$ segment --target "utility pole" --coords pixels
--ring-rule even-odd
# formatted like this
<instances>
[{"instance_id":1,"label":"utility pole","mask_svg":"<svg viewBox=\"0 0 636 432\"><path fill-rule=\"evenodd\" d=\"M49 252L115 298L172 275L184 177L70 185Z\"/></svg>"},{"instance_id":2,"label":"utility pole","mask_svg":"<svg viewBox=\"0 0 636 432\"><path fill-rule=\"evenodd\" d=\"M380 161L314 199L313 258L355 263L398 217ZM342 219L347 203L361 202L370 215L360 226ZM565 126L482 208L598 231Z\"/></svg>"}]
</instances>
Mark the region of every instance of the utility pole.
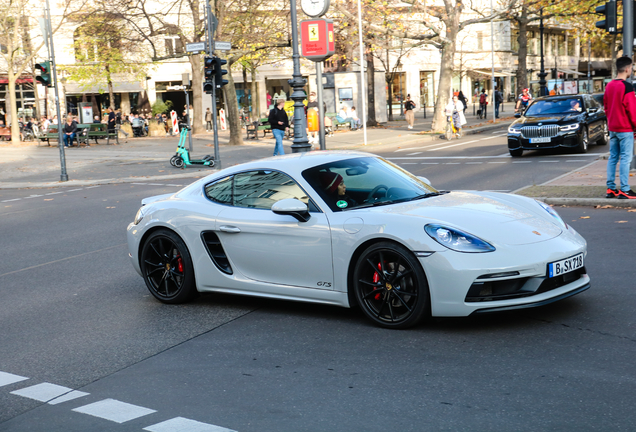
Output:
<instances>
[{"instance_id":1,"label":"utility pole","mask_svg":"<svg viewBox=\"0 0 636 432\"><path fill-rule=\"evenodd\" d=\"M218 22L218 21L212 12L212 0L208 0L206 7L206 20L207 24L206 28L207 32L207 48L206 52L209 57L214 56L214 36ZM221 163L219 150L217 116L216 103L216 82L213 81L213 87L211 95L212 103L212 116L214 145L214 157L215 167L221 169ZM211 79L215 80L215 76Z\"/></svg>"}]
</instances>

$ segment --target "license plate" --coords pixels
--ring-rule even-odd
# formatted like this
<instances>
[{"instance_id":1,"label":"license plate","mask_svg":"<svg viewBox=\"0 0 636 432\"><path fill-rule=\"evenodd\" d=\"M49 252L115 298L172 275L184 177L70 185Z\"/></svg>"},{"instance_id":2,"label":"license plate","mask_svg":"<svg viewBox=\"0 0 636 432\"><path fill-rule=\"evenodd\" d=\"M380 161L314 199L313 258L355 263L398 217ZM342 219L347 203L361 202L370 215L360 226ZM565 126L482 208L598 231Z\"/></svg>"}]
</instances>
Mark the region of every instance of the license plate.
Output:
<instances>
[{"instance_id":1,"label":"license plate","mask_svg":"<svg viewBox=\"0 0 636 432\"><path fill-rule=\"evenodd\" d=\"M549 278L559 276L573 271L583 267L584 265L583 255L582 253L575 256L555 262L548 264Z\"/></svg>"},{"instance_id":2,"label":"license plate","mask_svg":"<svg viewBox=\"0 0 636 432\"><path fill-rule=\"evenodd\" d=\"M530 143L534 144L535 143L547 143L551 142L551 138L547 137L544 137L540 138L534 138L530 139Z\"/></svg>"}]
</instances>

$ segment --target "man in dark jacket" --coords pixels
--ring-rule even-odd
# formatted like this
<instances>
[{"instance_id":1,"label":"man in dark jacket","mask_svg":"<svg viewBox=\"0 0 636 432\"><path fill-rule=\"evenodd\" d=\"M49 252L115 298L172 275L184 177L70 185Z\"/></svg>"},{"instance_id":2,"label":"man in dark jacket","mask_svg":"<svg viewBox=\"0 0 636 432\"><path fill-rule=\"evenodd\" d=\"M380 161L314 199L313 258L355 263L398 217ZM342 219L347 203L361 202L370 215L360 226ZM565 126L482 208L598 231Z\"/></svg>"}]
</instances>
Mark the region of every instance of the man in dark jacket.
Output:
<instances>
[{"instance_id":1,"label":"man in dark jacket","mask_svg":"<svg viewBox=\"0 0 636 432\"><path fill-rule=\"evenodd\" d=\"M73 145L73 141L76 135L77 129L77 123L73 119L71 115L69 115L66 122L63 127L63 141L65 147L70 147Z\"/></svg>"},{"instance_id":2,"label":"man in dark jacket","mask_svg":"<svg viewBox=\"0 0 636 432\"><path fill-rule=\"evenodd\" d=\"M114 111L112 107L111 106L108 110L108 129L109 133L113 133L115 132L116 124L116 117Z\"/></svg>"},{"instance_id":3,"label":"man in dark jacket","mask_svg":"<svg viewBox=\"0 0 636 432\"><path fill-rule=\"evenodd\" d=\"M284 155L283 140L285 133L289 126L287 114L284 109L285 99L278 99L275 107L270 111L268 119L273 134L276 140L275 148L273 155Z\"/></svg>"},{"instance_id":4,"label":"man in dark jacket","mask_svg":"<svg viewBox=\"0 0 636 432\"><path fill-rule=\"evenodd\" d=\"M631 76L633 67L631 58L624 56L616 60L617 78L606 85L604 96L604 108L607 116L610 139L610 154L607 166L607 185L606 198L636 199L636 193L631 190L629 183L629 174L631 161L633 156L634 136L636 129L636 98L633 86L625 80ZM619 164L620 189L617 189L615 181L617 164Z\"/></svg>"}]
</instances>

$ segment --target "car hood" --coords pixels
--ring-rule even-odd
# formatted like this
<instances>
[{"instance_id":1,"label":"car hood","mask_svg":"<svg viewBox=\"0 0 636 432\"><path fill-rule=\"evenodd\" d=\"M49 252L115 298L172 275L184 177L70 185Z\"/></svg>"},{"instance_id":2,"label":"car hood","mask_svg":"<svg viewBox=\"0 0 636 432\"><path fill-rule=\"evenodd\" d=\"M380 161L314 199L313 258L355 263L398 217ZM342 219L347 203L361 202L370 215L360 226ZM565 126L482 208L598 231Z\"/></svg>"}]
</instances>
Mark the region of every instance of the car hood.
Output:
<instances>
[{"instance_id":1,"label":"car hood","mask_svg":"<svg viewBox=\"0 0 636 432\"><path fill-rule=\"evenodd\" d=\"M553 124L561 124L574 121L581 121L582 113L573 113L569 114L563 114L547 116L529 116L527 117L523 116L513 122L513 125L521 126L524 125L534 125L540 123L544 125Z\"/></svg>"},{"instance_id":2,"label":"car hood","mask_svg":"<svg viewBox=\"0 0 636 432\"><path fill-rule=\"evenodd\" d=\"M542 242L558 236L562 233L562 229L551 221L551 216L537 204L530 200L513 195L482 192L452 192L452 193L401 204L374 207L371 211L405 216L423 218L422 226L429 223L435 223L457 228L479 237L495 245L521 245Z\"/></svg>"}]
</instances>

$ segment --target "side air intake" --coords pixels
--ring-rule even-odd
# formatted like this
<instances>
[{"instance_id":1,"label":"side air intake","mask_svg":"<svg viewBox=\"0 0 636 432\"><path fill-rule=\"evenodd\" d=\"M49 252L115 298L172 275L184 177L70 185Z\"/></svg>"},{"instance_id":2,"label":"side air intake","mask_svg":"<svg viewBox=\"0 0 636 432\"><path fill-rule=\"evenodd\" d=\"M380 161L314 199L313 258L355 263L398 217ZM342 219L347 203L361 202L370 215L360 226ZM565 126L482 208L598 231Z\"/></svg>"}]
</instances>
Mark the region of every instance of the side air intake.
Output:
<instances>
[{"instance_id":1,"label":"side air intake","mask_svg":"<svg viewBox=\"0 0 636 432\"><path fill-rule=\"evenodd\" d=\"M214 231L203 231L201 235L202 240L211 259L217 268L224 273L229 274L234 274L226 254L218 237Z\"/></svg>"}]
</instances>

